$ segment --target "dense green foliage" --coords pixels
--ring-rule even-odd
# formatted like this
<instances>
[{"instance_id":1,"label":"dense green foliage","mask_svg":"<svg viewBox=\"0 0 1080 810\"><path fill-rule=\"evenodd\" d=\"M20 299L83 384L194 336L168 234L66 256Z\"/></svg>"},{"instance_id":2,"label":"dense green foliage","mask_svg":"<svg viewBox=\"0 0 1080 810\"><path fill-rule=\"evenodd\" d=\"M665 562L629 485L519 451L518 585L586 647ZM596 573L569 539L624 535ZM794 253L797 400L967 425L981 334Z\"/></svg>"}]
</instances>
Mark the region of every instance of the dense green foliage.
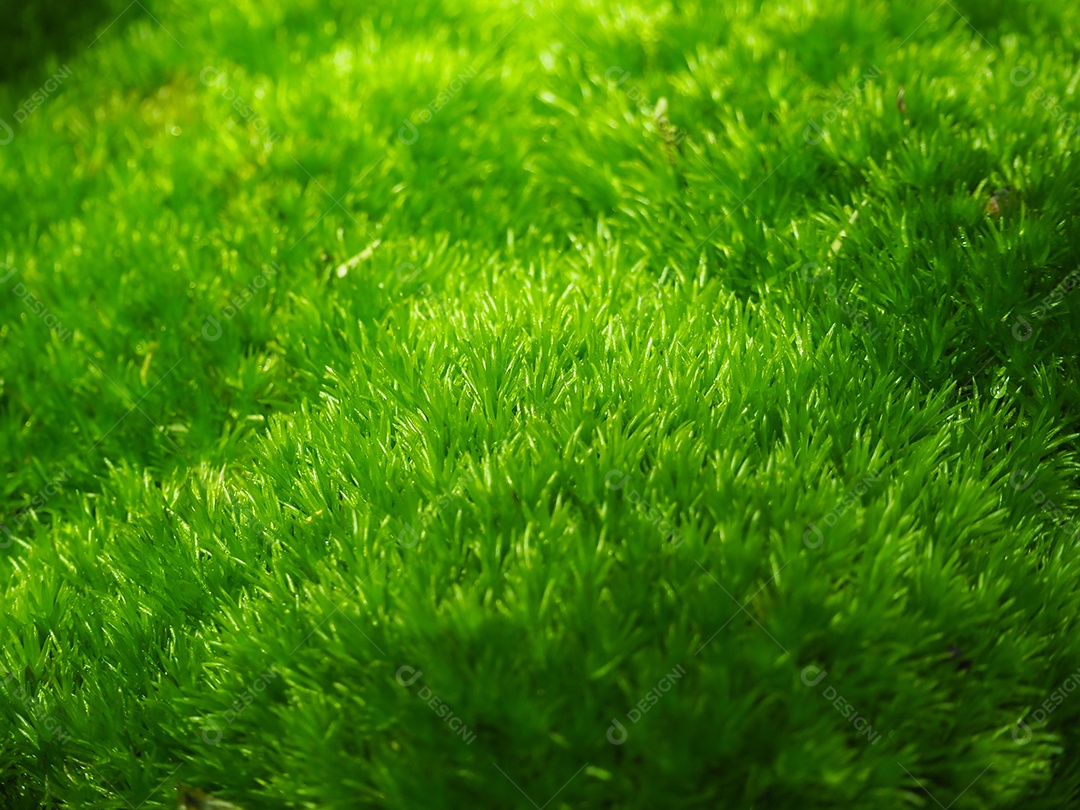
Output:
<instances>
[{"instance_id":1,"label":"dense green foliage","mask_svg":"<svg viewBox=\"0 0 1080 810\"><path fill-rule=\"evenodd\" d=\"M1076 4L985 0L574 3L392 2L192 3L103 4L69 17L26 11L0 113L0 440L5 468L0 499L0 808L170 807L179 781L256 808L827 808L1068 808L1080 800L1080 562L1077 555L1079 265Z\"/></svg>"}]
</instances>

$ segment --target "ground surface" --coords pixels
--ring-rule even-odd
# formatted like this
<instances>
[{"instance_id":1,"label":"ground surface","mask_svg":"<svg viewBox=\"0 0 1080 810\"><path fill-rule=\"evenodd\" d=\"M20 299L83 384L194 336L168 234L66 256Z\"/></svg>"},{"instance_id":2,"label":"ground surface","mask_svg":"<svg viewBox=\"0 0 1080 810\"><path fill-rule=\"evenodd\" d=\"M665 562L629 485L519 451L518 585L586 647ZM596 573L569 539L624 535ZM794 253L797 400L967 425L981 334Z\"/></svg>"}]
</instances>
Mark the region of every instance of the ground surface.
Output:
<instances>
[{"instance_id":1,"label":"ground surface","mask_svg":"<svg viewBox=\"0 0 1080 810\"><path fill-rule=\"evenodd\" d=\"M1076 536L1080 229L1075 3L972 0L633 3L375 2L105 3L48 21L27 11L0 86L0 419L0 807L149 808L169 806L181 781L246 807L1067 808L1080 798L1080 562Z\"/></svg>"}]
</instances>

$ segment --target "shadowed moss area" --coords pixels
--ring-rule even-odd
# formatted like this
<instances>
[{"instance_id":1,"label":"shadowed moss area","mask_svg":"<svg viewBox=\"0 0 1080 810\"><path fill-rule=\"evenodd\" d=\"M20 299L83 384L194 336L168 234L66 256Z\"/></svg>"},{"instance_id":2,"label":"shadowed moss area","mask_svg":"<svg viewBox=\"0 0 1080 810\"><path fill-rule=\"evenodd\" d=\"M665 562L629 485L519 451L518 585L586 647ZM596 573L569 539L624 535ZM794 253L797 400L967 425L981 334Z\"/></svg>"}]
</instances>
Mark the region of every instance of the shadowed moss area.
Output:
<instances>
[{"instance_id":1,"label":"shadowed moss area","mask_svg":"<svg viewBox=\"0 0 1080 810\"><path fill-rule=\"evenodd\" d=\"M64 62L80 58L81 52L94 47L103 35L114 29L120 32L130 21L150 16L151 0L128 2L121 0L41 0L32 3L22 0L0 0L0 17L4 22L0 32L0 43L4 56L0 63L0 82L35 80L51 60Z\"/></svg>"},{"instance_id":2,"label":"shadowed moss area","mask_svg":"<svg viewBox=\"0 0 1080 810\"><path fill-rule=\"evenodd\" d=\"M0 90L0 808L163 808L207 793L247 810L263 808L1070 808L1080 800L1080 580L1078 502L1080 247L1075 38L1080 15L1069 3L818 2L688 3L317 2L12 7L11 57Z\"/></svg>"}]
</instances>

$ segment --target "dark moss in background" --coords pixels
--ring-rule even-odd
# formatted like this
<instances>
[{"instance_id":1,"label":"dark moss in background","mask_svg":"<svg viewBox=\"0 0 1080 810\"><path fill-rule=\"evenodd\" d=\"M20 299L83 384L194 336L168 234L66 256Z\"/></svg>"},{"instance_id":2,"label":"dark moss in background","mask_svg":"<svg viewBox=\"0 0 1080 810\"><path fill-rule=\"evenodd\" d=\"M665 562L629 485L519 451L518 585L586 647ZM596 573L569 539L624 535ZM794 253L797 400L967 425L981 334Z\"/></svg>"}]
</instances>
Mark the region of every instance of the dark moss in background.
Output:
<instances>
[{"instance_id":1,"label":"dark moss in background","mask_svg":"<svg viewBox=\"0 0 1080 810\"><path fill-rule=\"evenodd\" d=\"M62 62L70 56L91 46L95 39L105 27L127 25L133 20L147 16L146 3L130 3L123 0L47 0L26 3L22 0L0 0L0 54L0 83L27 80L48 69L50 61Z\"/></svg>"}]
</instances>

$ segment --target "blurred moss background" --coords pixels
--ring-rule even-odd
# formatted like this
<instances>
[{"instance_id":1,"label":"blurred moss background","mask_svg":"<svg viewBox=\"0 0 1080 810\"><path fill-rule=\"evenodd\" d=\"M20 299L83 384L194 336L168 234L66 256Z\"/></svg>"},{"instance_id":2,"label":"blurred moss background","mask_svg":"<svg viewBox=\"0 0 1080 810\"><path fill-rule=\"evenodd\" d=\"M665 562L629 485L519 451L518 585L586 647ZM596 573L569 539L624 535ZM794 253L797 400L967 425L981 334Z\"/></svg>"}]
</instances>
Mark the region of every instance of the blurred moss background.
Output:
<instances>
[{"instance_id":1,"label":"blurred moss background","mask_svg":"<svg viewBox=\"0 0 1080 810\"><path fill-rule=\"evenodd\" d=\"M130 24L132 20L148 16L149 3L129 0L39 0L32 2L21 0L0 0L0 51L4 52L0 64L0 82L28 80L36 74L47 71L51 59L61 63L74 53L89 48L105 27Z\"/></svg>"}]
</instances>

